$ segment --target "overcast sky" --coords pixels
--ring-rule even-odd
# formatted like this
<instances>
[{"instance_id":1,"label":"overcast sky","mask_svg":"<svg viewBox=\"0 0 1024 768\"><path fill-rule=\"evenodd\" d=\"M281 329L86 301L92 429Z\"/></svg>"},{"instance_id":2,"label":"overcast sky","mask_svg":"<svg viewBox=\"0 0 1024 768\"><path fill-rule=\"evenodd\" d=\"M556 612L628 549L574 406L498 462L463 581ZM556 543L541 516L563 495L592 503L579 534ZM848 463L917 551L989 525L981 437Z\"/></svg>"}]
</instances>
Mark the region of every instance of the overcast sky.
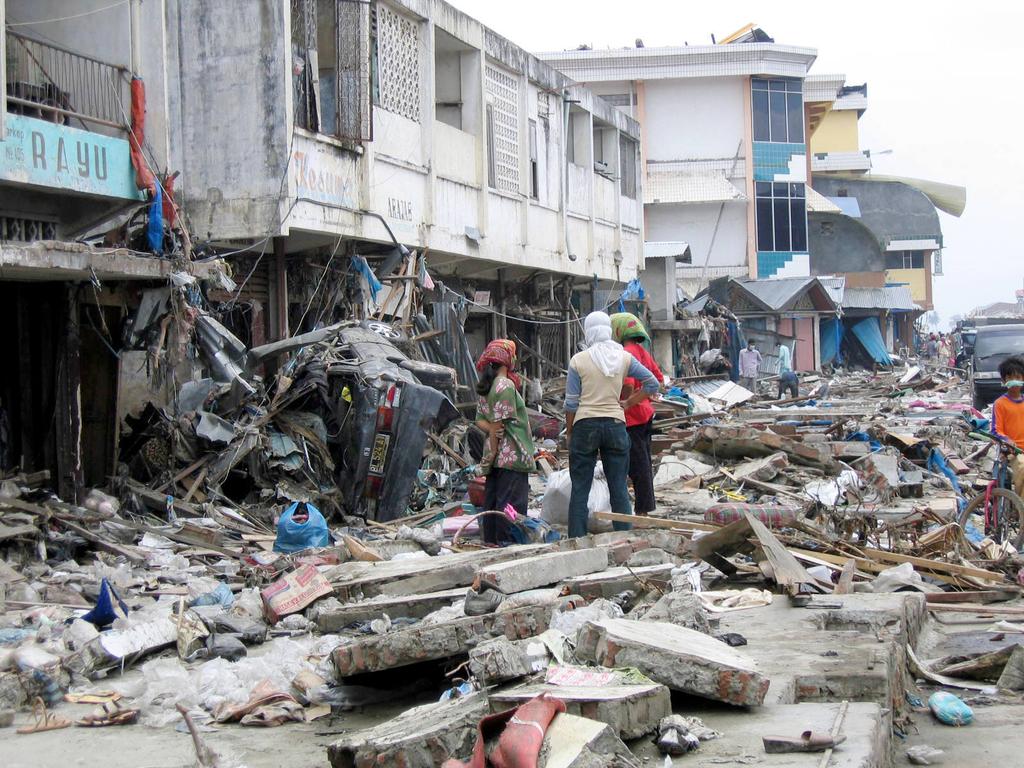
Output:
<instances>
[{"instance_id":1,"label":"overcast sky","mask_svg":"<svg viewBox=\"0 0 1024 768\"><path fill-rule=\"evenodd\" d=\"M711 33L720 38L753 21L780 43L814 47L819 53L811 73L844 73L849 84L868 83L869 107L860 121L861 147L875 152L892 149L892 154L874 158L876 172L924 178L967 186L967 208L960 219L939 212L945 243L944 276L935 278L935 305L943 319L995 301L1014 301L1014 290L1024 287L1024 259L1017 241L1024 226L1024 153L1014 147L1022 143L1021 24L1024 19L1024 5L1018 3L875 0L846 5L798 0L771 3L730 0L715 3L678 0L448 0L530 52L560 50L586 43L595 48L632 46L637 37L649 46L710 44Z\"/></svg>"}]
</instances>

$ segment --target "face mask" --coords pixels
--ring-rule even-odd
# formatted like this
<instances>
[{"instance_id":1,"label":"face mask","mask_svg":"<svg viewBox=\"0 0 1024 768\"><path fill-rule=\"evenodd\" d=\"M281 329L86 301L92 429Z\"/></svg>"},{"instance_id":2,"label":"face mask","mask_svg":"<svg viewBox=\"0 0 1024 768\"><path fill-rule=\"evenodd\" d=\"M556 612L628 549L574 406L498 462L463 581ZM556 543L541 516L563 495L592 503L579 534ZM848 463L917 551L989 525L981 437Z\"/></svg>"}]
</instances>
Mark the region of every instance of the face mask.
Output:
<instances>
[{"instance_id":1,"label":"face mask","mask_svg":"<svg viewBox=\"0 0 1024 768\"><path fill-rule=\"evenodd\" d=\"M1024 381L1020 380L1011 380L1004 382L1003 386L1008 389L1016 387L1024 388Z\"/></svg>"}]
</instances>

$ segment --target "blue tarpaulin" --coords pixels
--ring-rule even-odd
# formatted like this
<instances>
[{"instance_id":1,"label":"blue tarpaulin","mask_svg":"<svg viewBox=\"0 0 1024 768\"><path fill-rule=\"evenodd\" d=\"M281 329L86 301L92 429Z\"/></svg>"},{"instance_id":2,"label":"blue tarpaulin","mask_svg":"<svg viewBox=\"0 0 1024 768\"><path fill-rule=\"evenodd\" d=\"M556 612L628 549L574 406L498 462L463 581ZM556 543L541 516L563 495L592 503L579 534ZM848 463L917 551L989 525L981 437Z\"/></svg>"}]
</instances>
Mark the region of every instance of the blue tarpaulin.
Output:
<instances>
[{"instance_id":1,"label":"blue tarpaulin","mask_svg":"<svg viewBox=\"0 0 1024 768\"><path fill-rule=\"evenodd\" d=\"M887 351L880 327L878 319L874 317L868 317L854 324L850 329L871 357L877 362L883 365L891 366L892 362Z\"/></svg>"},{"instance_id":2,"label":"blue tarpaulin","mask_svg":"<svg viewBox=\"0 0 1024 768\"><path fill-rule=\"evenodd\" d=\"M146 239L149 249L154 253L159 255L163 253L163 225L162 202L162 192L160 184L154 185L154 194L152 202L149 209L149 216L146 231Z\"/></svg>"},{"instance_id":3,"label":"blue tarpaulin","mask_svg":"<svg viewBox=\"0 0 1024 768\"><path fill-rule=\"evenodd\" d=\"M840 320L836 318L827 318L820 321L820 333L821 363L824 364L836 362L841 362L840 357L840 343L842 336L842 325Z\"/></svg>"}]
</instances>

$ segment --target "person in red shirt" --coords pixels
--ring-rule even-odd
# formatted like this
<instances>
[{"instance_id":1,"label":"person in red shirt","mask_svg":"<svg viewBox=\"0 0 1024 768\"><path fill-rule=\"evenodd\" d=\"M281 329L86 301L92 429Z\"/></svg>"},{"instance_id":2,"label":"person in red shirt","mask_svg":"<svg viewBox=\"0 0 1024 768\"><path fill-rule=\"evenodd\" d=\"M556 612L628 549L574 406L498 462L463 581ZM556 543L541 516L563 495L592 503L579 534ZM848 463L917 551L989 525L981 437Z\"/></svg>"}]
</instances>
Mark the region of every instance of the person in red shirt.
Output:
<instances>
[{"instance_id":1,"label":"person in red shirt","mask_svg":"<svg viewBox=\"0 0 1024 768\"><path fill-rule=\"evenodd\" d=\"M654 413L654 407L647 398L625 411L627 432L630 438L629 476L632 483L635 497L634 513L645 516L656 509L653 480L653 465L651 453ZM664 381L663 374L645 345L650 343L650 337L640 320L632 313L618 313L611 316L613 338L642 365L653 374L660 384ZM623 399L638 387L638 381L627 377L624 382Z\"/></svg>"}]
</instances>

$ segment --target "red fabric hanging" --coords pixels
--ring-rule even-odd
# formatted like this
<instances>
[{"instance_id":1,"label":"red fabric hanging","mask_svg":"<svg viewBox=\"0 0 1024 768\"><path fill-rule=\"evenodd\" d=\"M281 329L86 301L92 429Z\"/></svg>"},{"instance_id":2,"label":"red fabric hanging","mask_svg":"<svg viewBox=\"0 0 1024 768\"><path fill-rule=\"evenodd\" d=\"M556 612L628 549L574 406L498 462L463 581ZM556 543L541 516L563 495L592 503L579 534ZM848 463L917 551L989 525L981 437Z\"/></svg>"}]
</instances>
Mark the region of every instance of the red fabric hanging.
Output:
<instances>
[{"instance_id":1,"label":"red fabric hanging","mask_svg":"<svg viewBox=\"0 0 1024 768\"><path fill-rule=\"evenodd\" d=\"M145 137L144 128L146 108L146 99L144 82L141 78L133 77L131 83L131 131L129 136L131 161L136 173L136 184L139 189L154 192L156 184L153 174L145 160L143 153L142 146Z\"/></svg>"}]
</instances>

